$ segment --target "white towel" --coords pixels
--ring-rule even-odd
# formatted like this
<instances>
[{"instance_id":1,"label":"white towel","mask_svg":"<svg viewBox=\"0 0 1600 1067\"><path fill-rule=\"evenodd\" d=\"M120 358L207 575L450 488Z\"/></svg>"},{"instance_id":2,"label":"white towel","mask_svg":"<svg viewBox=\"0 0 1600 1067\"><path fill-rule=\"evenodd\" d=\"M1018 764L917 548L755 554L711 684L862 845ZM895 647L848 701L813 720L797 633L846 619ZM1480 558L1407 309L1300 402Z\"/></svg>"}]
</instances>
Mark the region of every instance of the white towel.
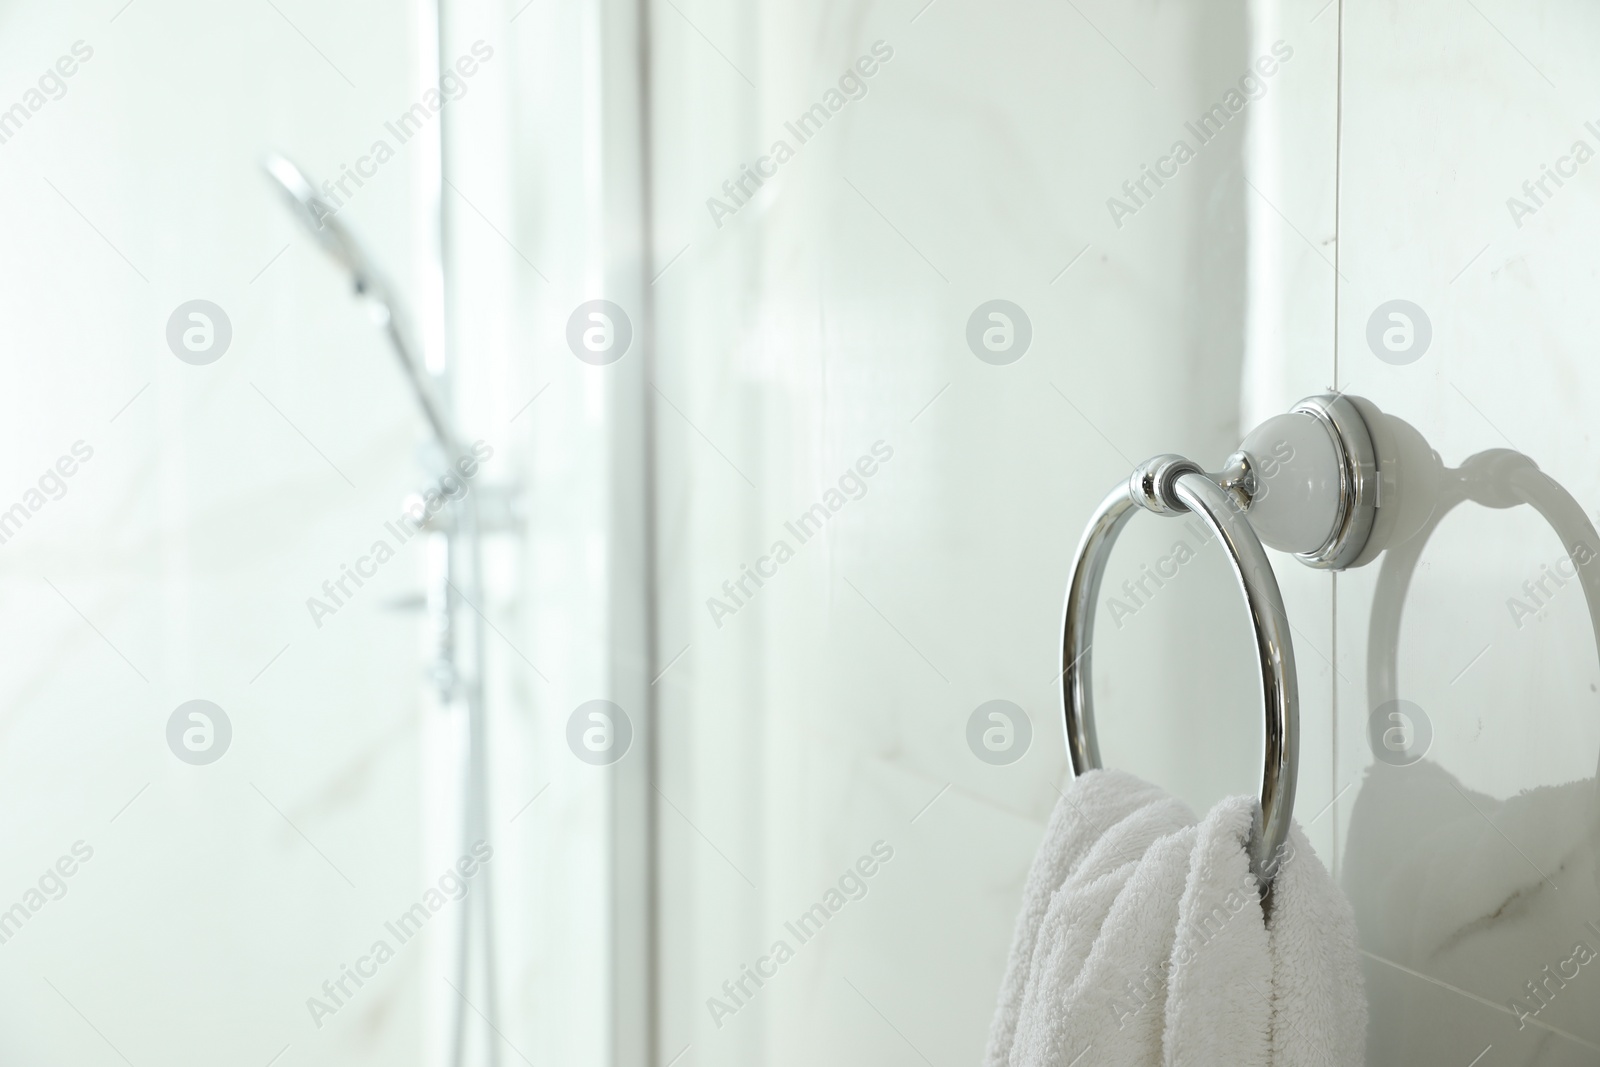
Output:
<instances>
[{"instance_id":1,"label":"white towel","mask_svg":"<svg viewBox=\"0 0 1600 1067\"><path fill-rule=\"evenodd\" d=\"M1600 956L1579 962L1600 950L1600 891L1598 887L1595 779L1537 788L1502 801L1469 788L1435 762L1424 760L1411 766L1370 766L1352 813L1341 875L1357 916L1373 1007L1370 1054L1374 1063L1466 1065L1492 1045L1479 1067L1552 1067L1600 1062Z\"/></svg>"},{"instance_id":2,"label":"white towel","mask_svg":"<svg viewBox=\"0 0 1600 1067\"><path fill-rule=\"evenodd\" d=\"M1296 826L1278 870L1270 919L1264 919L1244 848L1255 802L1249 797L1229 798L1201 820L1163 791L1122 772L1101 769L1075 779L1057 806L1030 873L986 1054L986 1067L1143 1067L1156 1064L1344 1067L1363 1063L1365 1009L1351 912Z\"/></svg>"}]
</instances>

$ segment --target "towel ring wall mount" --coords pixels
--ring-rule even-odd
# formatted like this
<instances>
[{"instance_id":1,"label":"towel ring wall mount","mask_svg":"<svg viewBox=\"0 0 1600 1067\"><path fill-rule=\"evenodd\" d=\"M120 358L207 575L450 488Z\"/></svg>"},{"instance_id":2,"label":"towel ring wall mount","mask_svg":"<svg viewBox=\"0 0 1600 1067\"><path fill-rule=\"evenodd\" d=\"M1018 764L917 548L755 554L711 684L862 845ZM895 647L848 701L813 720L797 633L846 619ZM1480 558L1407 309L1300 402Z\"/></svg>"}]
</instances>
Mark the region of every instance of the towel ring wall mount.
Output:
<instances>
[{"instance_id":1,"label":"towel ring wall mount","mask_svg":"<svg viewBox=\"0 0 1600 1067\"><path fill-rule=\"evenodd\" d=\"M1292 642L1282 596L1264 546L1290 552L1309 567L1338 570L1368 562L1380 547L1372 536L1378 503L1378 455L1361 402L1340 394L1322 394L1303 400L1288 413L1270 418L1250 433L1220 471L1208 473L1186 457L1162 454L1143 463L1095 509L1078 547L1069 579L1064 612L1062 689L1066 743L1075 775L1102 767L1093 718L1090 655L1095 607L1111 546L1137 508L1166 516L1192 512L1202 519L1225 549L1252 623L1265 708L1264 762L1258 809L1248 848L1252 871L1265 897L1291 823L1298 769L1299 697Z\"/></svg>"}]
</instances>

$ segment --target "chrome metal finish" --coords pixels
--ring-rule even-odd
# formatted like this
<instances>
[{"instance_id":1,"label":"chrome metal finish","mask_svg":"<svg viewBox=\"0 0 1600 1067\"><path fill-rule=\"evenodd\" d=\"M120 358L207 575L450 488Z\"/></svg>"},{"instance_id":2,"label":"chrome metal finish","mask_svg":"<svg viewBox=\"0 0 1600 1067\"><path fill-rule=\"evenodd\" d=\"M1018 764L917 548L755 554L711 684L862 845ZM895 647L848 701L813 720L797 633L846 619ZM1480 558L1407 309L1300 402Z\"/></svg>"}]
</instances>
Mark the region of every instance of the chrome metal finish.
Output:
<instances>
[{"instance_id":1,"label":"chrome metal finish","mask_svg":"<svg viewBox=\"0 0 1600 1067\"><path fill-rule=\"evenodd\" d=\"M1221 470L1213 473L1211 477L1232 496L1240 511L1248 509L1258 489L1258 482L1254 467L1254 462L1249 454L1241 450L1230 455Z\"/></svg>"},{"instance_id":2,"label":"chrome metal finish","mask_svg":"<svg viewBox=\"0 0 1600 1067\"><path fill-rule=\"evenodd\" d=\"M1168 515L1180 513L1186 509L1174 494L1174 485L1177 478L1186 473L1200 473L1203 469L1191 460L1175 454L1163 454L1154 457L1137 466L1130 477L1128 491L1131 499L1142 507L1157 514Z\"/></svg>"},{"instance_id":3,"label":"chrome metal finish","mask_svg":"<svg viewBox=\"0 0 1600 1067\"><path fill-rule=\"evenodd\" d=\"M463 440L455 430L436 382L423 365L423 360L398 319L397 304L383 278L353 235L316 194L310 179L290 159L275 153L265 156L261 166L287 200L290 209L333 259L349 272L354 292L370 300L378 323L388 337L415 398L449 464L466 453Z\"/></svg>"},{"instance_id":4,"label":"chrome metal finish","mask_svg":"<svg viewBox=\"0 0 1600 1067\"><path fill-rule=\"evenodd\" d=\"M1337 518L1326 542L1316 550L1295 554L1301 562L1318 569L1342 569L1354 563L1365 548L1372 532L1377 505L1377 453L1369 427L1354 403L1343 394L1329 393L1305 398L1291 412L1310 415L1323 425L1332 439L1339 464L1340 486Z\"/></svg>"},{"instance_id":5,"label":"chrome metal finish","mask_svg":"<svg viewBox=\"0 0 1600 1067\"><path fill-rule=\"evenodd\" d=\"M1242 449L1229 457L1222 470L1208 474L1192 461L1172 453L1159 455L1137 466L1126 483L1106 497L1093 514L1078 547L1068 585L1064 610L1062 693L1067 748L1076 774L1102 766L1092 714L1090 651L1095 608L1109 550L1136 506L1163 516L1195 511L1223 544L1247 604L1255 634L1266 725L1258 822L1249 847L1252 869L1266 894L1292 818L1298 762L1298 691L1291 639L1281 594L1263 546L1247 516L1260 486L1254 458ZM1341 569L1357 563L1372 538L1378 503L1378 451L1369 425L1355 402L1342 394L1328 393L1305 398L1290 411L1314 418L1330 436L1337 466L1337 499L1333 524L1324 543L1311 551L1294 553L1301 562L1318 569Z\"/></svg>"},{"instance_id":6,"label":"chrome metal finish","mask_svg":"<svg viewBox=\"0 0 1600 1067\"><path fill-rule=\"evenodd\" d=\"M1075 776L1102 766L1092 711L1091 658L1094 613L1111 546L1137 507L1129 484L1125 483L1110 493L1094 512L1080 541L1068 581L1063 622L1063 664L1062 683L1066 744Z\"/></svg>"},{"instance_id":7,"label":"chrome metal finish","mask_svg":"<svg viewBox=\"0 0 1600 1067\"><path fill-rule=\"evenodd\" d=\"M1251 868L1265 897L1292 819L1298 767L1298 688L1291 638L1280 591L1264 549L1249 524L1232 489L1218 484L1219 476L1207 475L1184 457L1164 455L1141 464L1131 479L1104 499L1091 518L1078 548L1069 580L1064 611L1062 693L1067 746L1075 775L1102 766L1093 720L1091 681L1091 648L1095 608L1110 549L1136 506L1167 515L1192 511L1202 518L1223 545L1245 598L1254 633L1265 711L1263 770L1257 819L1248 848Z\"/></svg>"}]
</instances>

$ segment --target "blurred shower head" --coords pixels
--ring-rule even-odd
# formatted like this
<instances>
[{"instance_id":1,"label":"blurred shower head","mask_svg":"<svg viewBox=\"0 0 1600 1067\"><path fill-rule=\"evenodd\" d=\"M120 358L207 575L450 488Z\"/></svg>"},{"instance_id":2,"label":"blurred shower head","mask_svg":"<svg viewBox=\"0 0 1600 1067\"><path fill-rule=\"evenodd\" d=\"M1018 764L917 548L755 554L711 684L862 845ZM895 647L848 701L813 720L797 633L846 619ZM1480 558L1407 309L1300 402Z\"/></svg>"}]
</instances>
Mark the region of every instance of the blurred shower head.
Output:
<instances>
[{"instance_id":1,"label":"blurred shower head","mask_svg":"<svg viewBox=\"0 0 1600 1067\"><path fill-rule=\"evenodd\" d=\"M269 153L262 161L263 169L285 196L291 210L313 235L324 250L350 273L357 292L383 298L381 282L362 249L351 234L336 217L335 212L318 194L310 179L295 163L278 153Z\"/></svg>"},{"instance_id":2,"label":"blurred shower head","mask_svg":"<svg viewBox=\"0 0 1600 1067\"><path fill-rule=\"evenodd\" d=\"M334 211L318 195L310 179L296 164L280 154L270 153L262 160L263 169L285 196L292 212L310 231L324 250L350 273L355 292L373 301L374 318L383 327L408 379L416 399L446 457L461 456L460 440L433 377L427 372L417 350L403 330L397 307L381 277L349 230L335 216Z\"/></svg>"}]
</instances>

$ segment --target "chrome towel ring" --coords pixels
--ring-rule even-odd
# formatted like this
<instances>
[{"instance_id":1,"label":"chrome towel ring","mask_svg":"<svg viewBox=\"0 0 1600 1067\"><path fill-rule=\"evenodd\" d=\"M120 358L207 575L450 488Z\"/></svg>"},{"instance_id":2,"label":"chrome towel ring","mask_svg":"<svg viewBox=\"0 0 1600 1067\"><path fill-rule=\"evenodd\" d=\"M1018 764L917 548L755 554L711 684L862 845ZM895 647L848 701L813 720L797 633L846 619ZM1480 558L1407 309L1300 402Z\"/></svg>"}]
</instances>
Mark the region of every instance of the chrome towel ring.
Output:
<instances>
[{"instance_id":1,"label":"chrome towel ring","mask_svg":"<svg viewBox=\"0 0 1600 1067\"><path fill-rule=\"evenodd\" d=\"M1075 774L1102 767L1093 720L1090 659L1094 610L1111 545L1138 505L1162 515L1196 511L1222 543L1245 599L1254 630L1266 711L1265 757L1257 819L1249 846L1250 866L1264 892L1268 887L1290 824L1298 770L1298 689L1293 651L1281 594L1262 545L1231 494L1192 462L1177 456L1160 456L1138 467L1130 481L1107 496L1095 513L1080 545L1068 586L1063 635L1065 721L1068 748Z\"/></svg>"},{"instance_id":2,"label":"chrome towel ring","mask_svg":"<svg viewBox=\"0 0 1600 1067\"><path fill-rule=\"evenodd\" d=\"M1111 547L1137 506L1160 515L1196 512L1223 545L1252 621L1265 709L1264 762L1257 814L1248 848L1250 866L1266 899L1291 822L1297 782L1299 743L1299 697L1293 647L1280 589L1262 543L1293 552L1309 566L1338 569L1363 560L1376 509L1376 454L1364 418L1349 398L1329 393L1302 401L1291 413L1270 419L1251 433L1221 471L1209 474L1183 456L1163 455L1144 462L1097 507L1080 542L1069 578L1064 608L1062 692L1067 747L1075 775L1102 767L1092 708L1091 653L1095 607Z\"/></svg>"}]
</instances>

